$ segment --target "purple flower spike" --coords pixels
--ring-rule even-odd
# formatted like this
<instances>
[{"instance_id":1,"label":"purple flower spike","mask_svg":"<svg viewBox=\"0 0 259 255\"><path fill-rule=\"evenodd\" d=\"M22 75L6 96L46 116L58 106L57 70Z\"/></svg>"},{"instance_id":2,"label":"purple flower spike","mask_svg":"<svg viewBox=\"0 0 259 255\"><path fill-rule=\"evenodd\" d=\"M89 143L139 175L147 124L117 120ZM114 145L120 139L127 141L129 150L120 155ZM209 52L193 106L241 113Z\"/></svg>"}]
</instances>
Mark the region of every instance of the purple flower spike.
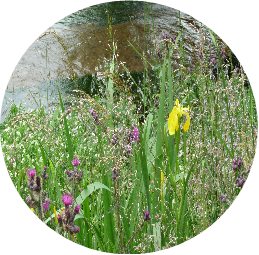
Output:
<instances>
[{"instance_id":1,"label":"purple flower spike","mask_svg":"<svg viewBox=\"0 0 259 255\"><path fill-rule=\"evenodd\" d=\"M80 207L80 205L76 205L74 211L74 213L75 215L79 213Z\"/></svg>"},{"instance_id":2,"label":"purple flower spike","mask_svg":"<svg viewBox=\"0 0 259 255\"><path fill-rule=\"evenodd\" d=\"M236 172L237 168L237 165L235 164L236 165L232 165L233 170L235 170Z\"/></svg>"},{"instance_id":3,"label":"purple flower spike","mask_svg":"<svg viewBox=\"0 0 259 255\"><path fill-rule=\"evenodd\" d=\"M147 211L143 210L144 217L144 221L152 220L151 219L149 212L150 211Z\"/></svg>"},{"instance_id":4,"label":"purple flower spike","mask_svg":"<svg viewBox=\"0 0 259 255\"><path fill-rule=\"evenodd\" d=\"M75 167L79 165L80 163L80 162L77 158L73 158L72 163L74 167L75 165Z\"/></svg>"},{"instance_id":5,"label":"purple flower spike","mask_svg":"<svg viewBox=\"0 0 259 255\"><path fill-rule=\"evenodd\" d=\"M136 127L133 131L133 136L135 141L138 141L139 139L139 131Z\"/></svg>"},{"instance_id":6,"label":"purple flower spike","mask_svg":"<svg viewBox=\"0 0 259 255\"><path fill-rule=\"evenodd\" d=\"M66 207L67 207L72 204L72 198L69 196L71 195L65 194L62 199L62 200Z\"/></svg>"},{"instance_id":7,"label":"purple flower spike","mask_svg":"<svg viewBox=\"0 0 259 255\"><path fill-rule=\"evenodd\" d=\"M28 173L30 180L32 180L36 174L36 170L35 169L31 169L26 173Z\"/></svg>"},{"instance_id":8,"label":"purple flower spike","mask_svg":"<svg viewBox=\"0 0 259 255\"><path fill-rule=\"evenodd\" d=\"M50 205L49 203L49 199L47 200L46 201L43 205L43 210L46 211L47 211Z\"/></svg>"}]
</instances>

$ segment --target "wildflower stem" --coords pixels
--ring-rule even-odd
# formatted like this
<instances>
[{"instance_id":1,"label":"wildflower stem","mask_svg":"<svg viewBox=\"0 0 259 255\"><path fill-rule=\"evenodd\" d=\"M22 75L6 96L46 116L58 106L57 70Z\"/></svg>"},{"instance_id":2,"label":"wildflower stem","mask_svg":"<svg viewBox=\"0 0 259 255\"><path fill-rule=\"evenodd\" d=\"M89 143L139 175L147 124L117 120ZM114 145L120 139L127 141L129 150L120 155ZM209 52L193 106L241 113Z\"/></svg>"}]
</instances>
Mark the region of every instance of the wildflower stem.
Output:
<instances>
[{"instance_id":1,"label":"wildflower stem","mask_svg":"<svg viewBox=\"0 0 259 255\"><path fill-rule=\"evenodd\" d=\"M145 222L143 222L132 236L128 242L125 248L125 250L126 250L133 239L140 230L144 225Z\"/></svg>"}]
</instances>

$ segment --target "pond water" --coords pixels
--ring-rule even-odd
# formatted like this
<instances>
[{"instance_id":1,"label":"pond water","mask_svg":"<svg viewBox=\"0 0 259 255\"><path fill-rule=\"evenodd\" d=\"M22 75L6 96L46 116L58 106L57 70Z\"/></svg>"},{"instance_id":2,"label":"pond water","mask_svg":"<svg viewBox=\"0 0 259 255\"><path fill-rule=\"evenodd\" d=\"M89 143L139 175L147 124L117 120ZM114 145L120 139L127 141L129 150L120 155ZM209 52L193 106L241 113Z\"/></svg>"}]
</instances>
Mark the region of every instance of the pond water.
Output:
<instances>
[{"instance_id":1,"label":"pond water","mask_svg":"<svg viewBox=\"0 0 259 255\"><path fill-rule=\"evenodd\" d=\"M125 1L119 1L102 4L83 9L64 18L46 30L46 32L54 30L62 40L67 49L71 62L76 77L87 77L81 80L84 84L85 90L89 89L94 76L97 71L104 71L105 59L109 59L111 54L109 50L110 39L108 31L108 21L107 10L110 17L114 34L114 40L117 44L118 61L123 62L129 71L143 71L143 62L141 58L130 45L129 42L133 44L141 53L147 55L147 60L152 52L152 46L156 40L161 40L163 33L172 36L177 36L180 30L179 21L179 13L181 18L181 24L183 27L183 44L186 55L186 59L191 67L195 65L197 58L199 35L198 31L203 25L190 16L177 10L161 5L141 2ZM4 101L3 101L1 122L3 121L12 103L18 104L25 103L25 108L34 108L36 105L30 93L34 95L36 99L44 98L39 102L46 106L50 101L57 101L57 91L56 84L58 83L62 92L66 94L70 92L72 88L72 83L68 79L70 72L68 62L64 50L59 42L51 33L32 43L17 65L8 83ZM213 46L208 53L214 55ZM177 55L175 55L173 62L179 61ZM123 71L122 66L118 71Z\"/></svg>"}]
</instances>

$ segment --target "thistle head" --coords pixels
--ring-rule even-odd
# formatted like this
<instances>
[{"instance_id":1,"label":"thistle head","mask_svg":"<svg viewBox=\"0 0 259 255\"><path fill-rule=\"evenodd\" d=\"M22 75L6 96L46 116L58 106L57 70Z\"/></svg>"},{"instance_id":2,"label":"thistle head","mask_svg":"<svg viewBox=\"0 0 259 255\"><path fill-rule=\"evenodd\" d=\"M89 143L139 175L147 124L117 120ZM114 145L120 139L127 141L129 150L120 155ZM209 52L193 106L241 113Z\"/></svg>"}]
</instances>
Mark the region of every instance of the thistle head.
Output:
<instances>
[{"instance_id":1,"label":"thistle head","mask_svg":"<svg viewBox=\"0 0 259 255\"><path fill-rule=\"evenodd\" d=\"M151 219L151 217L149 211L147 211L143 210L144 217L144 221L152 220Z\"/></svg>"},{"instance_id":2,"label":"thistle head","mask_svg":"<svg viewBox=\"0 0 259 255\"><path fill-rule=\"evenodd\" d=\"M50 205L49 202L49 198L48 201L47 199L43 205L43 210L46 211L47 211Z\"/></svg>"},{"instance_id":3,"label":"thistle head","mask_svg":"<svg viewBox=\"0 0 259 255\"><path fill-rule=\"evenodd\" d=\"M79 213L80 207L80 205L79 204L75 206L74 213L75 215Z\"/></svg>"},{"instance_id":4,"label":"thistle head","mask_svg":"<svg viewBox=\"0 0 259 255\"><path fill-rule=\"evenodd\" d=\"M80 163L80 161L76 158L74 157L72 161L73 166L77 167Z\"/></svg>"},{"instance_id":5,"label":"thistle head","mask_svg":"<svg viewBox=\"0 0 259 255\"><path fill-rule=\"evenodd\" d=\"M35 169L31 169L27 172L30 180L34 179L34 178L36 174L36 170Z\"/></svg>"},{"instance_id":6,"label":"thistle head","mask_svg":"<svg viewBox=\"0 0 259 255\"><path fill-rule=\"evenodd\" d=\"M65 205L67 207L72 204L72 199L70 195L66 194L65 194L62 199L62 201Z\"/></svg>"}]
</instances>

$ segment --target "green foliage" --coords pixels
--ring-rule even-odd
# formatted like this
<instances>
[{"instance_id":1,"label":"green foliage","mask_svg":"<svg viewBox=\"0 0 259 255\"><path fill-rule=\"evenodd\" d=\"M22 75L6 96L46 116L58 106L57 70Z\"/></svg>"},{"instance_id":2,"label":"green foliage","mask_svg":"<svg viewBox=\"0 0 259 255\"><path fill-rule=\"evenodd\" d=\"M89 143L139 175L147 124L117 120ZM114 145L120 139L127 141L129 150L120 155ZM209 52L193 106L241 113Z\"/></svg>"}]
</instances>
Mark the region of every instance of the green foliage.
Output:
<instances>
[{"instance_id":1,"label":"green foliage","mask_svg":"<svg viewBox=\"0 0 259 255\"><path fill-rule=\"evenodd\" d=\"M25 111L23 107L13 104L5 121L1 125L1 144L8 172L24 202L28 193L27 182L28 178L27 171L34 167L39 175L45 165L49 176L44 188L52 202L45 223L52 229L57 230L53 211L54 205L59 215L64 205L61 200L64 192L73 192L65 170L72 170L71 158L76 157L80 160L79 171L83 170L82 180L76 184L75 203L81 205L80 213L76 215L75 222L81 231L74 237L74 241L87 247L105 252L118 253L135 253L152 252L174 246L192 238L215 222L228 208L240 191L236 184L237 177L246 175L251 166L255 151L257 126L258 125L256 107L251 87L244 88L245 75L242 70L238 73L233 70L231 78L225 70L230 64L219 61L218 67L220 71L216 80L211 75L212 68L206 55L209 47L204 44L204 54L199 60L195 69L190 72L184 66L186 54L182 40L183 27L177 37L175 43L167 39L157 40L152 51L156 53L158 49L163 49L163 56L159 61L154 54L152 61L147 61L143 50L130 42L131 47L142 57L144 64L153 71L145 70L138 81L134 75L129 73L126 64L116 63L116 43L112 47L110 60L105 74L98 80L93 81L102 93L91 95L79 90L74 91L69 97L70 104L64 105L64 97L59 90L59 103L50 111L39 105L36 109ZM178 131L172 137L168 131L168 118L177 98L184 107L190 106L190 129L183 134L181 121ZM215 35L209 30L211 37L209 43L216 47L220 60L220 46ZM236 172L232 170L233 158L242 157L242 166ZM178 70L172 69L172 56L177 56L181 63ZM144 220L143 211L149 210L151 220ZM126 74L117 73L119 64L123 66ZM222 201L221 194L228 194L227 201ZM139 137L133 135L137 128ZM110 29L111 39L113 35Z\"/></svg>"}]
</instances>

